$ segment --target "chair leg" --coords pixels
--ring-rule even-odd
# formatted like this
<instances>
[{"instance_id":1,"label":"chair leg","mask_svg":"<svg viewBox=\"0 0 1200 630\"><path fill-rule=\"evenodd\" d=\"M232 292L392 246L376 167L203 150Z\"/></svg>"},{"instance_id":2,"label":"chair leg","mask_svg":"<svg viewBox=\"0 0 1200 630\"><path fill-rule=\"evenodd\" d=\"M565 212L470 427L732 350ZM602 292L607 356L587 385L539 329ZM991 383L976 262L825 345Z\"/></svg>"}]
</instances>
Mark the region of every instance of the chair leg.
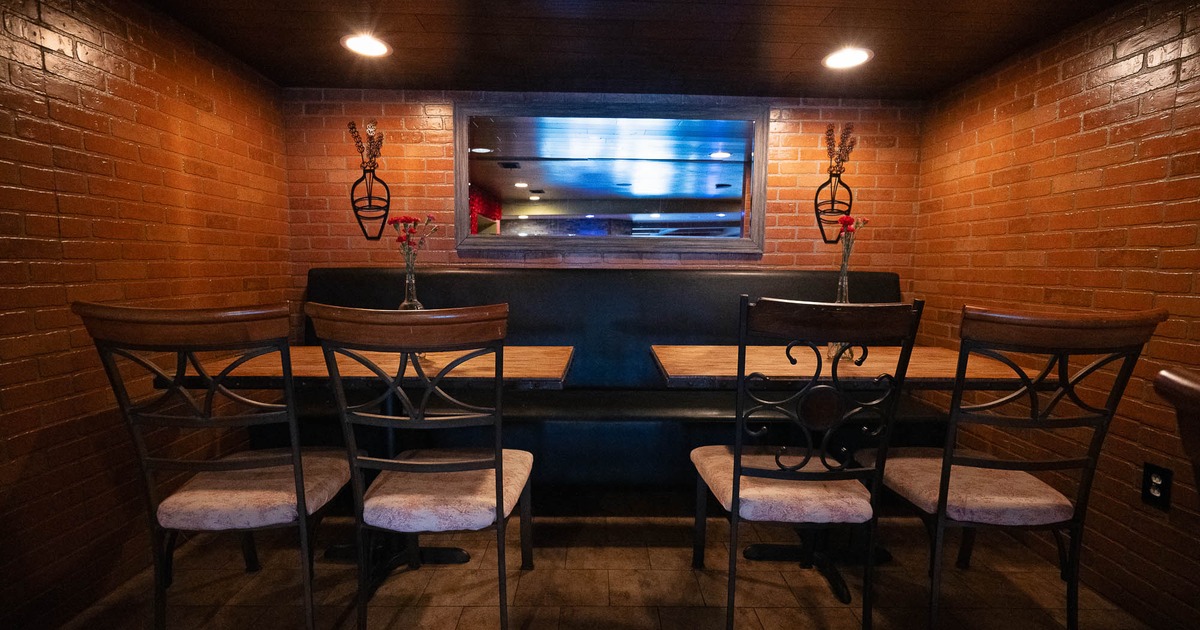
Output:
<instances>
[{"instance_id":1,"label":"chair leg","mask_svg":"<svg viewBox=\"0 0 1200 630\"><path fill-rule=\"evenodd\" d=\"M734 511L730 514L730 529L729 562L727 590L726 630L733 630L734 626L735 608L736 574L738 551L738 532L739 520L737 512L739 507L735 497L733 504Z\"/></svg>"},{"instance_id":2,"label":"chair leg","mask_svg":"<svg viewBox=\"0 0 1200 630\"><path fill-rule=\"evenodd\" d=\"M178 534L178 530L169 530L166 536L166 540L164 560L165 564L165 574L166 576L164 588L169 588L173 582L173 555L177 545Z\"/></svg>"},{"instance_id":3,"label":"chair leg","mask_svg":"<svg viewBox=\"0 0 1200 630\"><path fill-rule=\"evenodd\" d=\"M300 546L300 569L302 576L305 622L305 630L314 630L313 576L314 570L313 565L312 540L310 536L310 529L307 517L302 516L298 523Z\"/></svg>"},{"instance_id":4,"label":"chair leg","mask_svg":"<svg viewBox=\"0 0 1200 630\"><path fill-rule=\"evenodd\" d=\"M498 580L500 624L501 630L507 630L508 626L507 592L506 575L506 548L505 544L506 530L506 520L498 517L496 525L497 546L496 551L497 558Z\"/></svg>"},{"instance_id":5,"label":"chair leg","mask_svg":"<svg viewBox=\"0 0 1200 630\"><path fill-rule=\"evenodd\" d=\"M957 568L965 570L970 568L970 562L976 535L976 528L964 527L962 530L962 537L956 562Z\"/></svg>"},{"instance_id":6,"label":"chair leg","mask_svg":"<svg viewBox=\"0 0 1200 630\"><path fill-rule=\"evenodd\" d=\"M693 552L692 565L694 569L704 569L704 553L706 542L707 497L708 493L707 485L698 474L695 499L695 519L693 533Z\"/></svg>"},{"instance_id":7,"label":"chair leg","mask_svg":"<svg viewBox=\"0 0 1200 630\"><path fill-rule=\"evenodd\" d=\"M158 630L166 630L166 593L171 581L172 566L171 557L173 553L175 531L166 532L156 527L152 533L152 549L154 572L154 627Z\"/></svg>"},{"instance_id":8,"label":"chair leg","mask_svg":"<svg viewBox=\"0 0 1200 630\"><path fill-rule=\"evenodd\" d=\"M252 532L247 531L242 533L241 539L242 543L242 551L247 573L253 573L259 571L261 568L256 552L256 548Z\"/></svg>"},{"instance_id":9,"label":"chair leg","mask_svg":"<svg viewBox=\"0 0 1200 630\"><path fill-rule=\"evenodd\" d=\"M522 561L521 570L530 570L534 569L533 550L531 490L531 482L527 481L519 500L520 506L520 528Z\"/></svg>"},{"instance_id":10,"label":"chair leg","mask_svg":"<svg viewBox=\"0 0 1200 630\"><path fill-rule=\"evenodd\" d=\"M357 624L358 630L367 630L367 615L369 599L373 589L372 583L372 537L369 530L359 525L356 529L356 538L358 558Z\"/></svg>"},{"instance_id":11,"label":"chair leg","mask_svg":"<svg viewBox=\"0 0 1200 630\"><path fill-rule=\"evenodd\" d=\"M864 574L862 600L862 630L871 630L873 621L873 604L874 572L877 531L877 519L873 516L866 526L867 545L863 565Z\"/></svg>"},{"instance_id":12,"label":"chair leg","mask_svg":"<svg viewBox=\"0 0 1200 630\"><path fill-rule=\"evenodd\" d=\"M945 525L939 518L934 528L930 552L930 570L931 578L929 615L928 626L931 630L937 627L938 604L940 592L941 570Z\"/></svg>"},{"instance_id":13,"label":"chair leg","mask_svg":"<svg viewBox=\"0 0 1200 630\"><path fill-rule=\"evenodd\" d=\"M1082 527L1077 527L1070 531L1070 540L1068 556L1064 567L1066 576L1067 588L1067 630L1078 630L1079 584L1079 564L1081 552Z\"/></svg>"},{"instance_id":14,"label":"chair leg","mask_svg":"<svg viewBox=\"0 0 1200 630\"><path fill-rule=\"evenodd\" d=\"M405 545L405 550L407 557L409 568L414 570L421 568L421 559L419 541L419 535L415 533L404 533Z\"/></svg>"},{"instance_id":15,"label":"chair leg","mask_svg":"<svg viewBox=\"0 0 1200 630\"><path fill-rule=\"evenodd\" d=\"M1056 545L1059 557L1060 579L1068 581L1068 562L1069 564L1067 543L1062 530L1054 529L1052 531Z\"/></svg>"}]
</instances>

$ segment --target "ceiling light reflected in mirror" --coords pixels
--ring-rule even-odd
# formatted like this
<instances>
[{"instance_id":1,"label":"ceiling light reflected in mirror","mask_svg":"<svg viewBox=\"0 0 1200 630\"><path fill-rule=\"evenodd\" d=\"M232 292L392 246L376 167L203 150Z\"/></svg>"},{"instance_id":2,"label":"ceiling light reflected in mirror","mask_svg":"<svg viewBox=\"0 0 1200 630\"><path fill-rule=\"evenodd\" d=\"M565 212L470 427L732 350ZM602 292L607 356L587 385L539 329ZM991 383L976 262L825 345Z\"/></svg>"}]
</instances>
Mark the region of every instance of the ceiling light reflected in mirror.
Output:
<instances>
[{"instance_id":1,"label":"ceiling light reflected in mirror","mask_svg":"<svg viewBox=\"0 0 1200 630\"><path fill-rule=\"evenodd\" d=\"M847 69L859 66L870 60L873 56L873 51L865 48L850 46L846 46L826 56L822 62L825 67L833 69Z\"/></svg>"},{"instance_id":2,"label":"ceiling light reflected in mirror","mask_svg":"<svg viewBox=\"0 0 1200 630\"><path fill-rule=\"evenodd\" d=\"M341 43L344 47L351 51L364 56L373 57L378 57L385 56L391 53L391 47L384 42L369 34L357 34L353 35L348 35L342 38Z\"/></svg>"}]
</instances>

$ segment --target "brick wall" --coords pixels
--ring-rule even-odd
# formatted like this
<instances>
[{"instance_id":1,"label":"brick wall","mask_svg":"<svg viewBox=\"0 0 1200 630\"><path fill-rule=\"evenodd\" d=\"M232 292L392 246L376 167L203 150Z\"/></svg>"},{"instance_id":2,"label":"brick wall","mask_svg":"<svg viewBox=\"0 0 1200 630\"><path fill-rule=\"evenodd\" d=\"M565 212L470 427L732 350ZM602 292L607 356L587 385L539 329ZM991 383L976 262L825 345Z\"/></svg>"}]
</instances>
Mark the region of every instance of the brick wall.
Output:
<instances>
[{"instance_id":1,"label":"brick wall","mask_svg":"<svg viewBox=\"0 0 1200 630\"><path fill-rule=\"evenodd\" d=\"M924 343L954 344L959 310L964 303L1016 307L1045 305L1119 311L1162 306L1172 314L1148 346L1110 432L1094 488L1084 552L1084 582L1149 622L1169 627L1193 625L1200 615L1195 595L1200 591L1200 502L1177 433L1174 415L1153 392L1151 379L1162 367L1200 367L1200 240L1200 11L1193 2L1139 2L1069 32L999 66L931 102L922 124L918 221L912 275L912 293L928 300L922 330ZM1175 469L1174 506L1167 514L1140 504L1140 484L1143 461ZM1046 538L1037 538L1043 552L1052 553Z\"/></svg>"},{"instance_id":2,"label":"brick wall","mask_svg":"<svg viewBox=\"0 0 1200 630\"><path fill-rule=\"evenodd\" d=\"M302 299L307 270L312 266L403 265L397 246L392 240L365 241L349 207L349 187L361 175L360 160L346 126L375 118L386 137L377 173L390 185L393 211L417 215L433 214L441 228L419 257L418 265L454 265L659 267L768 266L836 269L839 249L821 242L812 215L813 192L828 177L824 133L828 122L853 122L858 143L843 178L856 189L855 211L873 221L857 240L852 262L854 268L906 272L911 263L916 190L919 104L863 100L769 99L771 111L765 252L763 256L562 252L493 253L461 257L454 251L452 122L453 102L483 98L510 102L533 101L678 102L679 98L635 95L493 94L400 91L292 89L284 91L292 235L292 299ZM688 101L714 105L747 101L713 97Z\"/></svg>"},{"instance_id":3,"label":"brick wall","mask_svg":"<svg viewBox=\"0 0 1200 630\"><path fill-rule=\"evenodd\" d=\"M0 447L0 590L0 627L50 627L150 563L141 485L128 435L114 412L115 404L90 341L68 306L74 300L181 306L280 302L289 284L283 122L278 90L193 36L137 4L124 1L19 0L0 4Z\"/></svg>"},{"instance_id":4,"label":"brick wall","mask_svg":"<svg viewBox=\"0 0 1200 630\"><path fill-rule=\"evenodd\" d=\"M277 90L188 33L131 1L15 0L0 10L0 523L0 575L24 577L0 583L0 625L50 625L149 563L139 485L126 436L86 336L66 306L74 299L179 305L244 304L302 298L307 268L326 265L401 264L394 243L364 241L348 208L348 187L358 176L358 157L344 125L376 117L387 137L379 172L392 186L395 210L434 214L444 230L421 255L421 265L836 267L837 250L817 242L810 206L814 189L825 179L824 125L854 121L860 143L844 176L856 189L856 213L873 221L856 242L854 268L899 271L908 295L928 299L923 341L954 345L956 310L964 303L1023 305L1053 304L1118 310L1163 304L1173 313L1149 348L1106 447L1085 554L1085 581L1145 619L1169 625L1196 619L1198 502L1171 417L1146 380L1163 365L1197 363L1200 249L1197 242L1200 148L1198 90L1200 18L1184 1L1137 3L1013 59L928 104L772 98L765 256L595 254L580 252L458 257L453 249L452 101L498 95L379 90ZM1141 508L1136 491L1142 460L1176 469L1176 506L1167 514ZM651 102L664 97L506 94L503 99L574 99Z\"/></svg>"}]
</instances>

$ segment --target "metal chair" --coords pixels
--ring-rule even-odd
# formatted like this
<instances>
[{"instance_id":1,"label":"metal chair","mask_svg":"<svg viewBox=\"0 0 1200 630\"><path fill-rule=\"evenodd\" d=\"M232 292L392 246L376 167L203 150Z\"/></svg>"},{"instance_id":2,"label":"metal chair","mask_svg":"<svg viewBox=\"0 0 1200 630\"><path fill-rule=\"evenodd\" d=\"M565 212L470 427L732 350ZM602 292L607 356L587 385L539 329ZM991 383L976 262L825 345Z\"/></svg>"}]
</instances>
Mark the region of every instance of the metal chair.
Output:
<instances>
[{"instance_id":1,"label":"metal chair","mask_svg":"<svg viewBox=\"0 0 1200 630\"><path fill-rule=\"evenodd\" d=\"M505 522L519 501L523 569L532 569L530 484L533 455L527 452L502 448L502 409L503 351L507 328L508 304L464 308L405 311L356 309L309 303L306 308L322 347L339 406L351 466L359 553L358 626L365 629L369 598L391 567L375 568L375 534L392 532L405 534L408 565L414 568L420 565L419 533L496 528L501 628L508 628L505 550ZM416 441L436 430L483 428L489 447L480 449L415 449L372 455L362 450L356 429L379 427L401 434L399 439ZM444 389L445 379L469 371L482 400L466 400L466 393L454 394ZM349 402L346 391L358 387L372 387L377 395L364 402Z\"/></svg>"},{"instance_id":2,"label":"metal chair","mask_svg":"<svg viewBox=\"0 0 1200 630\"><path fill-rule=\"evenodd\" d=\"M1200 488L1200 374L1180 368L1159 371L1154 384L1155 390L1176 408L1178 426L1185 453L1192 464L1196 485Z\"/></svg>"},{"instance_id":3,"label":"metal chair","mask_svg":"<svg viewBox=\"0 0 1200 630\"><path fill-rule=\"evenodd\" d=\"M957 566L968 568L977 527L1004 527L1052 530L1059 550L1061 574L1067 585L1067 617L1070 630L1078 627L1079 560L1091 482L1105 434L1142 349L1166 314L1162 309L1126 314L1079 316L1002 312L967 306L963 309L960 350L945 448L892 449L884 474L884 484L918 509L929 529L931 590L928 627L937 626L943 539L947 527L964 528ZM1000 390L993 384L977 388L967 381L967 370L975 361L1000 361L1012 370L1015 386Z\"/></svg>"},{"instance_id":4,"label":"metal chair","mask_svg":"<svg viewBox=\"0 0 1200 630\"><path fill-rule=\"evenodd\" d=\"M690 452L697 471L693 566L702 569L704 561L707 498L710 491L730 515L729 568L726 627L733 629L737 572L738 524L742 520L785 523L822 530L838 523L865 528L863 628L872 626L872 581L878 496L889 439L923 305L920 300L910 304L842 304L799 302L762 298L752 302L743 294L740 305L739 358L734 446L702 446ZM746 370L746 346L753 343L772 345L796 367L795 378L773 379ZM844 376L852 361L861 366L870 352L882 352L881 346L896 346L895 362L866 382ZM858 465L853 460L854 451L866 446L878 448L878 464ZM767 423L775 423L787 437L771 439ZM834 357L826 363L825 344L835 344ZM835 580L832 566L819 562L826 576Z\"/></svg>"},{"instance_id":5,"label":"metal chair","mask_svg":"<svg viewBox=\"0 0 1200 630\"><path fill-rule=\"evenodd\" d=\"M313 560L311 549L314 531L326 505L349 480L349 470L342 450L300 451L288 346L289 314L287 306L211 309L180 309L138 308L76 302L71 309L80 316L94 341L134 443L144 477L153 551L155 588L154 625L160 629L166 626L166 592L172 581L173 554L180 531L242 531L247 572L259 569L251 531L273 528L298 527L306 628L313 628L312 574ZM231 384L243 367L253 362L282 366L282 391L233 391ZM224 454L246 441L246 427L285 426L290 443L287 448ZM209 373L201 364L213 357L228 357L228 364L217 373Z\"/></svg>"}]
</instances>

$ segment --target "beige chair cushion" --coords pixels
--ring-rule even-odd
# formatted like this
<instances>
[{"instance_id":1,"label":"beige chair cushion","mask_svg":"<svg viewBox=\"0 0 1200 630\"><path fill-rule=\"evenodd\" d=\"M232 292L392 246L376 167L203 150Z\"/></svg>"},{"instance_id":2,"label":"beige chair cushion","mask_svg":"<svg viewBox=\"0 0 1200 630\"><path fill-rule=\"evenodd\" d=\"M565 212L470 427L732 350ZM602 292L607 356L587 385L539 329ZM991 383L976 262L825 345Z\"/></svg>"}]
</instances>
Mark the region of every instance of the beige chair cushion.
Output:
<instances>
[{"instance_id":1,"label":"beige chair cushion","mask_svg":"<svg viewBox=\"0 0 1200 630\"><path fill-rule=\"evenodd\" d=\"M384 471L374 481L364 496L363 521L369 525L399 532L432 532L462 530L478 530L492 525L496 519L495 471L489 468L485 470L443 473L419 473ZM503 484L504 516L510 515L530 476L533 460L532 454L526 451L503 449ZM450 461L488 456L491 452L438 449L404 452L398 459L427 462Z\"/></svg>"},{"instance_id":2,"label":"beige chair cushion","mask_svg":"<svg viewBox=\"0 0 1200 630\"><path fill-rule=\"evenodd\" d=\"M1039 525L1069 520L1074 512L1071 502L1057 490L1027 472L956 466L952 467L947 502L947 516L956 521L985 524L1018 526ZM943 455L942 448L901 448L890 450L884 471L884 484L928 514L936 513ZM874 452L863 452L856 456L864 464L873 464ZM987 457L984 453L960 450L960 454Z\"/></svg>"},{"instance_id":3,"label":"beige chair cushion","mask_svg":"<svg viewBox=\"0 0 1200 630\"><path fill-rule=\"evenodd\" d=\"M293 470L290 464L259 469L197 473L179 489L160 503L157 513L158 521L163 527L182 530L205 531L256 528L297 522L296 496ZM311 514L327 503L349 480L349 467L345 451L338 449L305 449L302 454L304 484L307 513ZM287 449L236 453L226 459L240 459L265 453L287 453Z\"/></svg>"},{"instance_id":4,"label":"beige chair cushion","mask_svg":"<svg viewBox=\"0 0 1200 630\"><path fill-rule=\"evenodd\" d=\"M741 500L739 512L741 518L754 521L801 523L861 523L870 520L872 513L870 492L856 480L824 481L796 481L741 477ZM691 458L700 476L726 510L731 510L733 491L733 447L717 445L696 448L691 453ZM746 448L743 452L743 466L766 468L776 468L773 454L763 449ZM809 471L825 470L824 465L818 461L810 461L803 469Z\"/></svg>"}]
</instances>

